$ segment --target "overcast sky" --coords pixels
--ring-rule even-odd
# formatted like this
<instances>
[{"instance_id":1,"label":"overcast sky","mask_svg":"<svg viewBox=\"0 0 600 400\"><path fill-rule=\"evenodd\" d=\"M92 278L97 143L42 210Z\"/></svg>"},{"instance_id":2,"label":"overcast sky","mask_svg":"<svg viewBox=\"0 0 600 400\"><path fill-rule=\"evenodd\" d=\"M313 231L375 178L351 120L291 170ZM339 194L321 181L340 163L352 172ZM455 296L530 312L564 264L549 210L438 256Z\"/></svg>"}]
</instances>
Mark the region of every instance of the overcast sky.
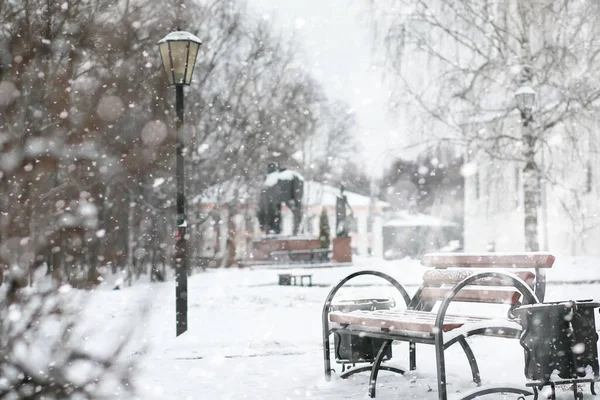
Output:
<instances>
[{"instance_id":1,"label":"overcast sky","mask_svg":"<svg viewBox=\"0 0 600 400\"><path fill-rule=\"evenodd\" d=\"M397 148L401 147L400 137L386 114L387 99L388 95L381 81L381 71L374 63L369 21L364 9L360 9L362 2L346 0L248 0L251 10L261 18L268 18L274 22L276 28L287 34L293 34L304 49L304 64L321 82L330 98L336 98L346 101L355 111L359 125L357 132L357 139L362 158L370 174L380 175L384 162L390 161Z\"/></svg>"}]
</instances>

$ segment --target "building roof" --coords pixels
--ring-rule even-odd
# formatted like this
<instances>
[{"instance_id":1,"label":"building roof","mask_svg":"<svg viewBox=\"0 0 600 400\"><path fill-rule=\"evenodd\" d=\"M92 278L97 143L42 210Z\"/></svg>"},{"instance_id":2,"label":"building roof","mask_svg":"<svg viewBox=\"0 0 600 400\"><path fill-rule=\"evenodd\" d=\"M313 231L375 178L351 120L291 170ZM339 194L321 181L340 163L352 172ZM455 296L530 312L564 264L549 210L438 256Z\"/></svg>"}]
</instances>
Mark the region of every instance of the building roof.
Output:
<instances>
[{"instance_id":1,"label":"building roof","mask_svg":"<svg viewBox=\"0 0 600 400\"><path fill-rule=\"evenodd\" d=\"M192 204L212 205L223 204L236 200L240 203L245 204L253 205L257 203L259 194L259 188L250 188L245 184L236 184L233 182L224 182L210 187L201 194L197 195L192 198ZM306 181L304 184L303 207L336 207L336 199L340 192L339 188L313 181ZM347 197L350 207L368 207L370 203L371 197L345 190L344 193ZM389 203L380 200L376 200L376 208L380 209L390 207Z\"/></svg>"},{"instance_id":2,"label":"building roof","mask_svg":"<svg viewBox=\"0 0 600 400\"><path fill-rule=\"evenodd\" d=\"M449 221L430 215L418 213L411 213L405 210L394 213L393 218L383 223L383 227L415 227L419 226L440 227L454 227L458 225L453 222Z\"/></svg>"},{"instance_id":3,"label":"building roof","mask_svg":"<svg viewBox=\"0 0 600 400\"><path fill-rule=\"evenodd\" d=\"M304 206L313 207L319 206L330 207L335 207L337 198L340 192L340 188L313 181L307 181L304 186L304 191L303 202ZM351 208L358 207L368 207L371 201L370 197L353 192L344 190L346 197ZM390 206L389 203L376 199L376 208L385 208Z\"/></svg>"}]
</instances>

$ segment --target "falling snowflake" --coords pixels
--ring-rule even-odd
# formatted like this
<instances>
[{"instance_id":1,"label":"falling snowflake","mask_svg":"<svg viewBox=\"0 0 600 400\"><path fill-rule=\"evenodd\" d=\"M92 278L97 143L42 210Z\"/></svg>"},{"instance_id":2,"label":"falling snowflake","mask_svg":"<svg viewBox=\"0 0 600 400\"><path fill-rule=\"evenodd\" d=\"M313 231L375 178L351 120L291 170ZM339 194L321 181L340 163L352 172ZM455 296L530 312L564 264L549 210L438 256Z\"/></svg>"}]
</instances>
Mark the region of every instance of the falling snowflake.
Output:
<instances>
[{"instance_id":1,"label":"falling snowflake","mask_svg":"<svg viewBox=\"0 0 600 400\"><path fill-rule=\"evenodd\" d=\"M461 170L461 174L465 177L469 177L475 175L477 171L477 165L474 163L466 163L462 166Z\"/></svg>"},{"instance_id":2,"label":"falling snowflake","mask_svg":"<svg viewBox=\"0 0 600 400\"><path fill-rule=\"evenodd\" d=\"M154 188L159 187L161 185L165 182L165 179L163 178L156 178L152 186Z\"/></svg>"},{"instance_id":3,"label":"falling snowflake","mask_svg":"<svg viewBox=\"0 0 600 400\"><path fill-rule=\"evenodd\" d=\"M101 98L98 105L97 110L97 114L101 119L105 121L110 122L117 120L123 113L124 109L124 105L121 99L117 96L112 95L108 95Z\"/></svg>"},{"instance_id":4,"label":"falling snowflake","mask_svg":"<svg viewBox=\"0 0 600 400\"><path fill-rule=\"evenodd\" d=\"M167 135L167 126L163 122L159 120L155 120L147 123L143 128L141 134L142 141L147 145L154 146L158 145L163 142Z\"/></svg>"}]
</instances>

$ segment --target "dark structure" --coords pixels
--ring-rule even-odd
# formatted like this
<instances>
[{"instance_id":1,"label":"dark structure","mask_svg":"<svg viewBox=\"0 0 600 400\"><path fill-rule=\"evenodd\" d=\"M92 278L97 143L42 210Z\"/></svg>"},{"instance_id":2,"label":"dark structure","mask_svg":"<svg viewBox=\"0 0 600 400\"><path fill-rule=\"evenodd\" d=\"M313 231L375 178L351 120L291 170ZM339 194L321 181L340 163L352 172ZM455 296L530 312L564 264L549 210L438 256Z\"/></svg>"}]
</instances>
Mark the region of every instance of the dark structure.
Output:
<instances>
[{"instance_id":1,"label":"dark structure","mask_svg":"<svg viewBox=\"0 0 600 400\"><path fill-rule=\"evenodd\" d=\"M270 163L267 168L267 176L260 195L259 204L259 209L257 215L260 225L261 230L267 233L281 234L281 207L284 203L292 212L294 217L293 233L297 235L302 217L303 178L298 174L285 169L279 169L276 163Z\"/></svg>"},{"instance_id":2,"label":"dark structure","mask_svg":"<svg viewBox=\"0 0 600 400\"><path fill-rule=\"evenodd\" d=\"M452 214L445 217L458 225L457 230L460 234L459 241L464 244L463 234L464 228L464 191L465 179L461 171L465 160L457 155L455 148L447 144L441 144L421 152L415 161L398 159L383 176L383 180L380 187L383 199L391 204L393 210L407 210L428 215L435 214L435 208L442 203L445 209L450 209Z\"/></svg>"},{"instance_id":3,"label":"dark structure","mask_svg":"<svg viewBox=\"0 0 600 400\"><path fill-rule=\"evenodd\" d=\"M347 200L347 197L344 193L344 186L342 185L340 189L340 193L336 199L336 237L348 237L350 230L346 208L347 206L350 210L350 217L354 216L353 215L353 211Z\"/></svg>"},{"instance_id":4,"label":"dark structure","mask_svg":"<svg viewBox=\"0 0 600 400\"><path fill-rule=\"evenodd\" d=\"M366 362L374 362L379 349L380 349L386 340L347 334L346 333L334 332L334 345L336 361L342 364L342 372L345 372L346 364L350 364ZM376 310L388 310L395 306L394 299L390 298L384 299L360 299L340 301L331 305L331 310L336 311L349 312L359 310L373 311ZM388 360L392 358L392 350L391 345L387 350L383 360Z\"/></svg>"},{"instance_id":5,"label":"dark structure","mask_svg":"<svg viewBox=\"0 0 600 400\"><path fill-rule=\"evenodd\" d=\"M572 384L576 400L584 397L577 390L577 383L591 383L591 392L595 394L594 383L600 376L597 347L598 335L596 331L594 311L600 304L589 300L568 301L527 305L516 308L513 312L519 317L524 330L520 339L525 355L525 375L528 380L527 386L533 387L536 399L538 395L538 388L550 385L553 399L555 385L566 384Z\"/></svg>"}]
</instances>

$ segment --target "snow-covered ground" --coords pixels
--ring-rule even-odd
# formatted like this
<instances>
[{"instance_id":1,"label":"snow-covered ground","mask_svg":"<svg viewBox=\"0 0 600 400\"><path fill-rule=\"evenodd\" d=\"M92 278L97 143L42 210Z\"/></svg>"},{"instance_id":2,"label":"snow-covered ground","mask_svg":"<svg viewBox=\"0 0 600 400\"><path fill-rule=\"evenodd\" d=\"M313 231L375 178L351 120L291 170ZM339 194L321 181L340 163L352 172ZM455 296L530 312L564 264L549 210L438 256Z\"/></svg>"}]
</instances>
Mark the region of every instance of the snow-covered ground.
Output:
<instances>
[{"instance_id":1,"label":"snow-covered ground","mask_svg":"<svg viewBox=\"0 0 600 400\"><path fill-rule=\"evenodd\" d=\"M236 399L366 399L368 373L358 374L347 380L335 379L325 383L323 375L320 314L324 299L334 283L351 272L366 268L385 271L406 285L412 294L419 283L424 269L414 260L385 261L378 259L361 258L351 267L312 269L314 287L277 286L277 270L212 270L189 277L189 330L184 334L175 338L174 283L140 284L121 290L111 290L109 285L102 286L94 294L89 305L99 330L114 336L115 326L136 320L145 306L149 308L149 315L140 327L133 352L144 352L142 367L137 379L140 399ZM559 258L548 276L547 300L599 298L600 259L585 259ZM506 382L518 384L523 382L523 355L518 341L492 338L471 338L471 343L479 362L484 383ZM383 371L378 380L377 399L437 399L437 390L432 346L420 346L418 350L418 371L401 376ZM450 348L447 356L450 392L463 392L473 387L468 364L459 348ZM352 281L354 285L340 292L340 297L365 296L398 296L387 286L374 278L362 277ZM407 347L400 343L393 347L394 355L390 365L407 366ZM569 392L559 392L559 397L572 398ZM515 399L516 394L505 397ZM586 397L591 397L586 387Z\"/></svg>"}]
</instances>

